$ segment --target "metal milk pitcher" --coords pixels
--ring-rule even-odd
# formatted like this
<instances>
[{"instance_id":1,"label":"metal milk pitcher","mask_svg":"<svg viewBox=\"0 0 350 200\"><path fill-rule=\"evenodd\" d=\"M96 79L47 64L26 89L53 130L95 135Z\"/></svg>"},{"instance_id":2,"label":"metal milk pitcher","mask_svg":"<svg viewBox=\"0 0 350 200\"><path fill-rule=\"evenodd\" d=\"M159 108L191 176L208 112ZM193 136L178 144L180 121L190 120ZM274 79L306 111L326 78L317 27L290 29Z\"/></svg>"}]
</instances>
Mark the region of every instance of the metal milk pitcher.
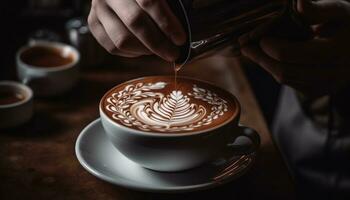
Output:
<instances>
[{"instance_id":1,"label":"metal milk pitcher","mask_svg":"<svg viewBox=\"0 0 350 200\"><path fill-rule=\"evenodd\" d=\"M303 21L296 10L296 0L168 0L168 4L172 9L174 13L180 20L188 35L187 43L181 48L180 58L175 62L180 65L208 55L220 49L229 45L233 45L239 52L238 37L265 23L267 23L273 20L274 24L269 30L267 34L279 37L284 37L289 39L302 40L311 37L311 29Z\"/></svg>"}]
</instances>

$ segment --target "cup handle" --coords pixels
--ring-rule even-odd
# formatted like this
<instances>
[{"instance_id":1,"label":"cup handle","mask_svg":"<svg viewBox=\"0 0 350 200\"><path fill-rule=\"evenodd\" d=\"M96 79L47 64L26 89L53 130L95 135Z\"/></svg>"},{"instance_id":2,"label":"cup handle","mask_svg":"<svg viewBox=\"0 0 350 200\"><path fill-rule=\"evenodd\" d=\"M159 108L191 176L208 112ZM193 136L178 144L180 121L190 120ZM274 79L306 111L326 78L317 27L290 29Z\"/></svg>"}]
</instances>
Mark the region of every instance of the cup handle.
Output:
<instances>
[{"instance_id":1,"label":"cup handle","mask_svg":"<svg viewBox=\"0 0 350 200\"><path fill-rule=\"evenodd\" d=\"M22 83L30 87L33 85L31 84L33 80L41 79L43 77L39 76L28 76L22 79Z\"/></svg>"},{"instance_id":2,"label":"cup handle","mask_svg":"<svg viewBox=\"0 0 350 200\"><path fill-rule=\"evenodd\" d=\"M235 153L235 154L240 155L252 153L257 151L260 145L260 137L258 133L254 129L240 125L239 125L237 130L239 133L232 143L227 144Z\"/></svg>"},{"instance_id":3,"label":"cup handle","mask_svg":"<svg viewBox=\"0 0 350 200\"><path fill-rule=\"evenodd\" d=\"M22 79L22 83L30 87L34 86L32 84L32 82L36 80L44 79L47 77L44 75L28 75Z\"/></svg>"},{"instance_id":4,"label":"cup handle","mask_svg":"<svg viewBox=\"0 0 350 200\"><path fill-rule=\"evenodd\" d=\"M22 78L22 83L28 86L29 86L30 83L32 79L33 78L27 77L23 79Z\"/></svg>"}]
</instances>

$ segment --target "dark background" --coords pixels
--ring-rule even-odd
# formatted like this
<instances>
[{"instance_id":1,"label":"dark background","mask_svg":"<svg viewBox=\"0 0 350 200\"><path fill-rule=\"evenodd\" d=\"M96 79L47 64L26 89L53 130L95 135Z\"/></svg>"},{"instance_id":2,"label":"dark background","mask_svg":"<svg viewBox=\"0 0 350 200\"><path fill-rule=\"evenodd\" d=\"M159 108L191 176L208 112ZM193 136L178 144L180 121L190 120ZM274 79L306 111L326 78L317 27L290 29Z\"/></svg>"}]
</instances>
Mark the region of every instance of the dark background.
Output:
<instances>
[{"instance_id":1,"label":"dark background","mask_svg":"<svg viewBox=\"0 0 350 200\"><path fill-rule=\"evenodd\" d=\"M0 80L16 80L15 71L15 53L20 47L26 44L35 31L42 29L47 29L59 34L63 42L67 42L65 30L65 23L70 19L76 17L87 17L91 0L7 0L0 3L2 4L0 8L1 29L0 72ZM268 123L271 124L278 97L279 87L273 79L264 71L260 67L253 64L249 64L244 69L256 95Z\"/></svg>"},{"instance_id":2,"label":"dark background","mask_svg":"<svg viewBox=\"0 0 350 200\"><path fill-rule=\"evenodd\" d=\"M2 40L1 57L0 79L15 79L14 72L15 53L19 48L27 43L29 38L34 34L34 32L40 29L46 29L58 33L62 38L64 42L66 42L65 27L64 29L65 24L69 19L80 16L87 16L88 11L90 4L90 0L7 0L2 2L1 1L0 13L1 19L1 36Z\"/></svg>"}]
</instances>

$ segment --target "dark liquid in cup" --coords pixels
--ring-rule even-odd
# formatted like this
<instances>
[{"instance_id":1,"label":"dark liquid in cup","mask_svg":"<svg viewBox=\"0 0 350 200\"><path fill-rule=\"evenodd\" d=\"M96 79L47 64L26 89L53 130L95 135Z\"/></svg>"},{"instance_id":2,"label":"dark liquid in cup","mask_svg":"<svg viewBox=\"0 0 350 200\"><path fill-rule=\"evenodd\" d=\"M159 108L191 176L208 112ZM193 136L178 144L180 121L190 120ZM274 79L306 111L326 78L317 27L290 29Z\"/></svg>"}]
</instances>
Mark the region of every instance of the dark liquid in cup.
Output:
<instances>
[{"instance_id":1,"label":"dark liquid in cup","mask_svg":"<svg viewBox=\"0 0 350 200\"><path fill-rule=\"evenodd\" d=\"M0 105L4 105L16 103L24 100L25 97L21 94L14 91L0 91Z\"/></svg>"},{"instance_id":2,"label":"dark liquid in cup","mask_svg":"<svg viewBox=\"0 0 350 200\"><path fill-rule=\"evenodd\" d=\"M70 53L67 55L64 54L63 50L57 48L51 47L37 46L29 49L23 52L21 56L22 61L26 63L27 64L38 67L54 67L63 66L73 62L74 61L74 57L75 56Z\"/></svg>"}]
</instances>

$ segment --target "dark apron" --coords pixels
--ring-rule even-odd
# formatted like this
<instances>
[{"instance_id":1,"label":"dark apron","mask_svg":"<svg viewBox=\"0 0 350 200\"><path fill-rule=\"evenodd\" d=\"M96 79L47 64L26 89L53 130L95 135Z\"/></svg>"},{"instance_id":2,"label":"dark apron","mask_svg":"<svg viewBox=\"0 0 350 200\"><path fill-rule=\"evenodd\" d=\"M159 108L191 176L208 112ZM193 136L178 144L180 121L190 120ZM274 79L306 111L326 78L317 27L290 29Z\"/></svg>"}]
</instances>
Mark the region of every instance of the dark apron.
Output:
<instances>
[{"instance_id":1,"label":"dark apron","mask_svg":"<svg viewBox=\"0 0 350 200\"><path fill-rule=\"evenodd\" d=\"M336 120L337 126L329 130L328 121L328 116L323 117L308 114L294 90L288 87L283 87L273 127L273 136L285 159L292 174L295 179L298 192L300 198L325 199L350 199L350 182L350 135L347 127L350 127L350 120L345 120L337 115ZM323 104L318 102L318 110L326 111L329 107L329 98L323 97ZM310 104L309 108L313 107L316 112L317 102L313 102L316 106ZM337 106L333 106L339 110L340 103L336 102Z\"/></svg>"}]
</instances>

